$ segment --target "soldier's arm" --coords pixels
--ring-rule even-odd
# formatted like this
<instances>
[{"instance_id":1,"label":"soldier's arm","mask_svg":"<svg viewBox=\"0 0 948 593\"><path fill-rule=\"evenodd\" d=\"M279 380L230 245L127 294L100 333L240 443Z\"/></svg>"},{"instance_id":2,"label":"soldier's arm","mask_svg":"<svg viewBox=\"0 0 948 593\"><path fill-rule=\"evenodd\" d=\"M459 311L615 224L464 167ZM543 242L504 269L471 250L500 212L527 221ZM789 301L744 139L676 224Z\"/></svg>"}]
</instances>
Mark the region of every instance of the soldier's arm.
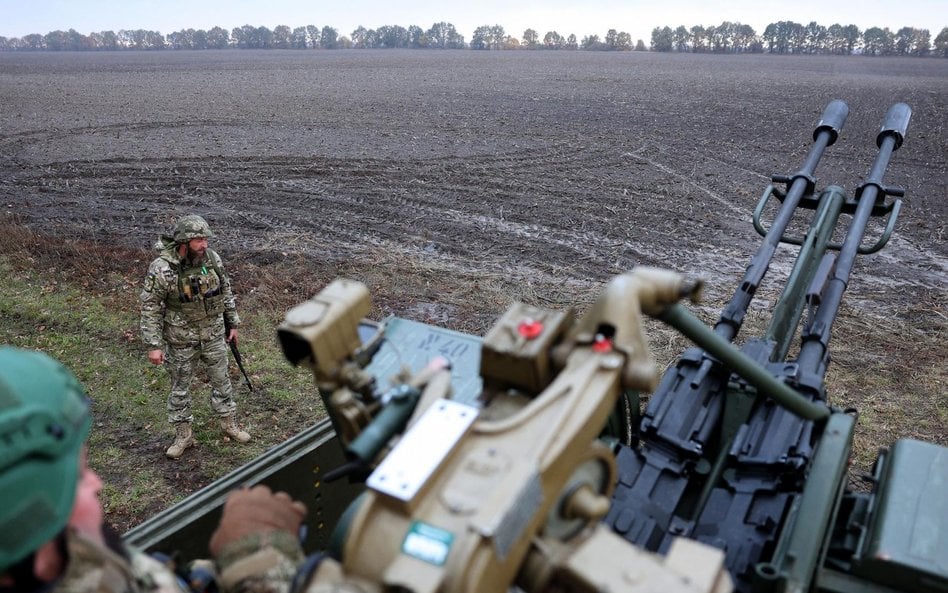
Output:
<instances>
[{"instance_id":1,"label":"soldier's arm","mask_svg":"<svg viewBox=\"0 0 948 593\"><path fill-rule=\"evenodd\" d=\"M223 549L216 557L216 581L221 593L288 593L301 564L306 560L299 543L295 537L286 532L246 536Z\"/></svg>"},{"instance_id":2,"label":"soldier's arm","mask_svg":"<svg viewBox=\"0 0 948 593\"><path fill-rule=\"evenodd\" d=\"M140 328L143 344L150 350L161 349L163 344L162 333L162 323L165 311L164 302L172 280L172 274L169 266L160 260L156 260L149 267L140 296Z\"/></svg>"},{"instance_id":3,"label":"soldier's arm","mask_svg":"<svg viewBox=\"0 0 948 593\"><path fill-rule=\"evenodd\" d=\"M215 269L221 274L221 291L224 296L225 311L224 314L225 320L229 328L238 328L240 321L236 308L236 300L232 290L231 280L224 268L222 260L216 252L210 253L214 260Z\"/></svg>"},{"instance_id":4,"label":"soldier's arm","mask_svg":"<svg viewBox=\"0 0 948 593\"><path fill-rule=\"evenodd\" d=\"M273 493L265 486L258 485L252 488L232 492L225 504L220 522L209 543L209 548L216 562L218 586L225 593L287 593L304 557L298 537L299 528L306 514L306 507L301 503L293 500L285 493Z\"/></svg>"}]
</instances>

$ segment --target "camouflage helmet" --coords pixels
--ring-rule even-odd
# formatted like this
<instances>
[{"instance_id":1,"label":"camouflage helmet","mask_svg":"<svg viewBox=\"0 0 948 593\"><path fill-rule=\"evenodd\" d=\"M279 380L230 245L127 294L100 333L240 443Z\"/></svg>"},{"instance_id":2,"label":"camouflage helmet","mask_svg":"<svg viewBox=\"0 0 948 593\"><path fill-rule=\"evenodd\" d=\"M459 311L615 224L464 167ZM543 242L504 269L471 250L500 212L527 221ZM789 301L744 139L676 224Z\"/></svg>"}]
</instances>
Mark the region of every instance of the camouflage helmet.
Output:
<instances>
[{"instance_id":1,"label":"camouflage helmet","mask_svg":"<svg viewBox=\"0 0 948 593\"><path fill-rule=\"evenodd\" d=\"M87 397L74 375L58 362L44 354L6 346L0 348L0 535L0 573L38 549L64 529L71 514L79 479L79 456L91 425Z\"/></svg>"},{"instance_id":2,"label":"camouflage helmet","mask_svg":"<svg viewBox=\"0 0 948 593\"><path fill-rule=\"evenodd\" d=\"M176 243L185 243L195 238L209 238L214 236L208 224L204 218L198 215L186 215L178 220L175 227L173 238Z\"/></svg>"}]
</instances>

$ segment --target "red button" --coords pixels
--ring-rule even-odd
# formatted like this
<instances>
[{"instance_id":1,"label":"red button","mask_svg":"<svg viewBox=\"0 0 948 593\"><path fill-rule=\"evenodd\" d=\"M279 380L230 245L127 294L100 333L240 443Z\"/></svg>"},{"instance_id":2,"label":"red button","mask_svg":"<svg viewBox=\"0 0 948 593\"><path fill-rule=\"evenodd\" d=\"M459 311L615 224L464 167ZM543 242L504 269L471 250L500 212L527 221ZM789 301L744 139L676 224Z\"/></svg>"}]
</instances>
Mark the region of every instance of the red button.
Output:
<instances>
[{"instance_id":1,"label":"red button","mask_svg":"<svg viewBox=\"0 0 948 593\"><path fill-rule=\"evenodd\" d=\"M600 334L597 334L594 339L592 346L592 351L599 353L610 352L613 348L613 342L611 339L604 336Z\"/></svg>"},{"instance_id":2,"label":"red button","mask_svg":"<svg viewBox=\"0 0 948 593\"><path fill-rule=\"evenodd\" d=\"M537 338L543 331L544 327L542 322L528 318L519 323L517 329L518 333L527 340L531 340Z\"/></svg>"}]
</instances>

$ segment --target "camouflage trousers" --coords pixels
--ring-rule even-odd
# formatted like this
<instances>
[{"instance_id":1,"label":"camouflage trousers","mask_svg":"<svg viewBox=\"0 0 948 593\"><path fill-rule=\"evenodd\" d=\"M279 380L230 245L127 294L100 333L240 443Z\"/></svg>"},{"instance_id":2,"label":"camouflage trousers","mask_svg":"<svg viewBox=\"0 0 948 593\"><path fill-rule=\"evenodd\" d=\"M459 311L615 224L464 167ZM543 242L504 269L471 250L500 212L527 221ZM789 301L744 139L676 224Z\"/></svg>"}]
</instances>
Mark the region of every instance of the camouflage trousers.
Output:
<instances>
[{"instance_id":1,"label":"camouflage trousers","mask_svg":"<svg viewBox=\"0 0 948 593\"><path fill-rule=\"evenodd\" d=\"M190 390L196 366L199 361L204 363L211 388L211 407L218 416L228 416L236 411L233 388L228 373L228 347L222 337L202 343L173 347L169 344L167 352L167 365L170 372L172 385L167 405L169 423L192 422L191 402L192 400Z\"/></svg>"}]
</instances>

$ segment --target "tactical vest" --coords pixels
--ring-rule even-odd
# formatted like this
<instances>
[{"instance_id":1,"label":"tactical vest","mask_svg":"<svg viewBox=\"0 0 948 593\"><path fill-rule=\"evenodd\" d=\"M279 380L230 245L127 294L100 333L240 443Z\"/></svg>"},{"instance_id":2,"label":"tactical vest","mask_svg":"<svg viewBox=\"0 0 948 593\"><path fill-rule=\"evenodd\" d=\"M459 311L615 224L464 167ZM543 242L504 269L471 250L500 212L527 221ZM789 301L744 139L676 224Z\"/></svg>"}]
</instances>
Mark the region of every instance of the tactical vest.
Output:
<instances>
[{"instance_id":1,"label":"tactical vest","mask_svg":"<svg viewBox=\"0 0 948 593\"><path fill-rule=\"evenodd\" d=\"M166 297L165 302L167 309L180 313L183 318L189 321L199 321L223 314L225 310L225 297L222 291L222 286L224 274L213 262L217 261L213 251L207 250L205 262L191 266L184 259L179 262L177 270L177 294L170 292Z\"/></svg>"}]
</instances>

